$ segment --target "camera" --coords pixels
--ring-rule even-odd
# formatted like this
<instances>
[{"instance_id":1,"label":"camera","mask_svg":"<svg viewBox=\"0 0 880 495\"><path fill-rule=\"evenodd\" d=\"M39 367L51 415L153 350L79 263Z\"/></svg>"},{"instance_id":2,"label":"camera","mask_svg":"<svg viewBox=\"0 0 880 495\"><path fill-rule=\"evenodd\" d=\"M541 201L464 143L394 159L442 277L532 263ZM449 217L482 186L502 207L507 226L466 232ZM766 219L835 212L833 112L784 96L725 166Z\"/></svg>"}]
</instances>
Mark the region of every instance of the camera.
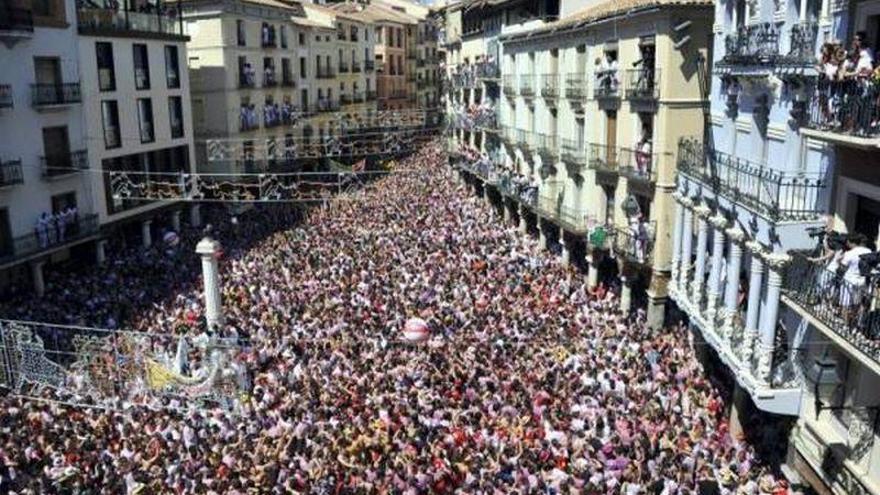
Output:
<instances>
[{"instance_id":1,"label":"camera","mask_svg":"<svg viewBox=\"0 0 880 495\"><path fill-rule=\"evenodd\" d=\"M872 274L880 263L880 253L872 252L859 256L859 262L858 267L861 275L866 277Z\"/></svg>"},{"instance_id":2,"label":"camera","mask_svg":"<svg viewBox=\"0 0 880 495\"><path fill-rule=\"evenodd\" d=\"M845 248L847 239L847 234L835 231L827 231L824 227L816 226L807 228L806 231L809 237L818 239L820 245L824 240L830 249L837 251Z\"/></svg>"}]
</instances>

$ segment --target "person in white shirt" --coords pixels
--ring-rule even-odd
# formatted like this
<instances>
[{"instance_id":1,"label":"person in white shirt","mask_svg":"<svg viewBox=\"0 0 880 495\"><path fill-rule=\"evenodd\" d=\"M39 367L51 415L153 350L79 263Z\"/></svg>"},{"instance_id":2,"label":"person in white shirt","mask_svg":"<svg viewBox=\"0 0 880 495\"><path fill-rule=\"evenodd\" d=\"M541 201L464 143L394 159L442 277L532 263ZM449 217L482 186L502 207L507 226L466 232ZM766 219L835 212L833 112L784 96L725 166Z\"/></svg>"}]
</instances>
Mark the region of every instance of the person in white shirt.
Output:
<instances>
[{"instance_id":1,"label":"person in white shirt","mask_svg":"<svg viewBox=\"0 0 880 495\"><path fill-rule=\"evenodd\" d=\"M848 322L854 315L858 305L861 301L861 293L866 281L859 268L860 257L872 251L864 245L868 243L864 234L856 233L849 236L847 243L847 250L844 254L840 263L845 269L840 295L840 304L844 311L844 316Z\"/></svg>"}]
</instances>

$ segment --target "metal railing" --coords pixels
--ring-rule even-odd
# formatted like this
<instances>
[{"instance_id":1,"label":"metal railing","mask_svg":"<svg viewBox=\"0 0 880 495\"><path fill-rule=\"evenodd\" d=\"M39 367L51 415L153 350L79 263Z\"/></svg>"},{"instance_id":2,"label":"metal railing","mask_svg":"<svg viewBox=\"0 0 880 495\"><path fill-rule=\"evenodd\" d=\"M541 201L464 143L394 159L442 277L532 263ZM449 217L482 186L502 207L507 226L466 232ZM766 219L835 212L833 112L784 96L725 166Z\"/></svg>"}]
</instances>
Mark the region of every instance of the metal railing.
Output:
<instances>
[{"instance_id":1,"label":"metal railing","mask_svg":"<svg viewBox=\"0 0 880 495\"><path fill-rule=\"evenodd\" d=\"M239 88L254 88L256 85L256 81L254 75L249 73L239 72Z\"/></svg>"},{"instance_id":2,"label":"metal railing","mask_svg":"<svg viewBox=\"0 0 880 495\"><path fill-rule=\"evenodd\" d=\"M326 66L322 66L317 68L316 74L316 78L321 79L329 79L335 77L335 74L332 68Z\"/></svg>"},{"instance_id":3,"label":"metal railing","mask_svg":"<svg viewBox=\"0 0 880 495\"><path fill-rule=\"evenodd\" d=\"M651 67L647 68L630 69L626 70L626 98L636 100L650 100L659 98L659 91L660 69Z\"/></svg>"},{"instance_id":4,"label":"metal railing","mask_svg":"<svg viewBox=\"0 0 880 495\"><path fill-rule=\"evenodd\" d=\"M0 7L0 34L1 35L7 32L33 32L34 27L32 11L29 9L14 7L5 2Z\"/></svg>"},{"instance_id":5,"label":"metal railing","mask_svg":"<svg viewBox=\"0 0 880 495\"><path fill-rule=\"evenodd\" d=\"M586 90L586 79L583 74L575 73L567 74L565 80L565 96L568 100L582 102L585 98L587 93Z\"/></svg>"},{"instance_id":6,"label":"metal railing","mask_svg":"<svg viewBox=\"0 0 880 495\"><path fill-rule=\"evenodd\" d=\"M816 93L809 103L809 113L805 126L817 130L859 137L872 137L880 134L880 84L871 79L850 79L839 81L820 78L816 86Z\"/></svg>"},{"instance_id":7,"label":"metal railing","mask_svg":"<svg viewBox=\"0 0 880 495\"><path fill-rule=\"evenodd\" d=\"M589 167L593 169L605 172L618 172L618 148L595 143L589 143L588 148L589 153L588 157L589 163Z\"/></svg>"},{"instance_id":8,"label":"metal railing","mask_svg":"<svg viewBox=\"0 0 880 495\"><path fill-rule=\"evenodd\" d=\"M880 293L874 276L864 277L845 277L827 263L811 260L807 252L791 251L791 261L785 266L784 285L784 294L810 315L821 322L832 331L873 360L880 363L880 315L874 309Z\"/></svg>"},{"instance_id":9,"label":"metal railing","mask_svg":"<svg viewBox=\"0 0 880 495\"><path fill-rule=\"evenodd\" d=\"M351 67L351 72L354 73L361 73L362 69L360 63L355 61L356 62L352 62Z\"/></svg>"},{"instance_id":10,"label":"metal railing","mask_svg":"<svg viewBox=\"0 0 880 495\"><path fill-rule=\"evenodd\" d=\"M534 80L534 76L531 74L524 74L519 77L519 83L520 95L524 97L533 97L535 93Z\"/></svg>"},{"instance_id":11,"label":"metal railing","mask_svg":"<svg viewBox=\"0 0 880 495\"><path fill-rule=\"evenodd\" d=\"M85 4L77 7L77 17L79 31L93 33L97 32L134 33L155 33L180 36L184 34L178 9L158 10L154 13L137 12L120 8L98 8Z\"/></svg>"},{"instance_id":12,"label":"metal railing","mask_svg":"<svg viewBox=\"0 0 880 495\"><path fill-rule=\"evenodd\" d=\"M71 83L49 84L38 83L31 85L32 93L32 102L34 106L41 106L67 104L77 103L81 102L80 83Z\"/></svg>"},{"instance_id":13,"label":"metal railing","mask_svg":"<svg viewBox=\"0 0 880 495\"><path fill-rule=\"evenodd\" d=\"M364 63L364 71L367 72L374 72L375 70L375 61L371 60L365 60Z\"/></svg>"},{"instance_id":14,"label":"metal railing","mask_svg":"<svg viewBox=\"0 0 880 495\"><path fill-rule=\"evenodd\" d=\"M282 78L281 85L285 87L296 87L296 83L295 79L291 73L284 73L283 75L282 73Z\"/></svg>"},{"instance_id":15,"label":"metal railing","mask_svg":"<svg viewBox=\"0 0 880 495\"><path fill-rule=\"evenodd\" d=\"M0 85L0 108L13 108L13 102L12 89L11 85Z\"/></svg>"},{"instance_id":16,"label":"metal railing","mask_svg":"<svg viewBox=\"0 0 880 495\"><path fill-rule=\"evenodd\" d=\"M595 75L594 84L594 98L601 99L605 99L618 98L620 95L620 85L619 74L616 69L607 69L603 70L598 70Z\"/></svg>"},{"instance_id":17,"label":"metal railing","mask_svg":"<svg viewBox=\"0 0 880 495\"><path fill-rule=\"evenodd\" d=\"M340 104L343 105L347 105L352 103L352 98L350 95L346 94L342 94L341 96L340 94Z\"/></svg>"},{"instance_id":18,"label":"metal railing","mask_svg":"<svg viewBox=\"0 0 880 495\"><path fill-rule=\"evenodd\" d=\"M0 162L0 188L23 183L22 163L20 159L16 160L12 160Z\"/></svg>"},{"instance_id":19,"label":"metal railing","mask_svg":"<svg viewBox=\"0 0 880 495\"><path fill-rule=\"evenodd\" d=\"M518 129L516 132L516 141L518 145L524 152L528 152L534 148L534 140L532 132L530 131Z\"/></svg>"},{"instance_id":20,"label":"metal railing","mask_svg":"<svg viewBox=\"0 0 880 495\"><path fill-rule=\"evenodd\" d=\"M797 24L792 25L789 33L790 47L789 53L785 56L783 62L794 65L814 65L816 60L816 46L819 27L817 22L802 22Z\"/></svg>"},{"instance_id":21,"label":"metal railing","mask_svg":"<svg viewBox=\"0 0 880 495\"><path fill-rule=\"evenodd\" d=\"M625 148L620 148L616 151L617 163L620 173L626 176L631 180L637 180L647 182L656 182L657 178L657 174L658 154L653 153L649 150L645 150Z\"/></svg>"},{"instance_id":22,"label":"metal railing","mask_svg":"<svg viewBox=\"0 0 880 495\"><path fill-rule=\"evenodd\" d=\"M263 80L263 87L274 87L278 86L278 80L274 71L275 70L269 71L264 71Z\"/></svg>"},{"instance_id":23,"label":"metal railing","mask_svg":"<svg viewBox=\"0 0 880 495\"><path fill-rule=\"evenodd\" d=\"M585 166L587 162L586 151L583 145L583 141L573 139L563 138L561 141L561 160L567 164L569 164L581 167Z\"/></svg>"},{"instance_id":24,"label":"metal railing","mask_svg":"<svg viewBox=\"0 0 880 495\"><path fill-rule=\"evenodd\" d=\"M42 177L49 178L75 173L88 168L87 152L83 150L66 153L60 153L47 155L41 157L41 161Z\"/></svg>"},{"instance_id":25,"label":"metal railing","mask_svg":"<svg viewBox=\"0 0 880 495\"><path fill-rule=\"evenodd\" d=\"M476 77L479 79L498 79L501 75L499 66L495 63L491 62L481 62L476 65Z\"/></svg>"},{"instance_id":26,"label":"metal railing","mask_svg":"<svg viewBox=\"0 0 880 495\"><path fill-rule=\"evenodd\" d=\"M771 169L766 166L738 158L725 153L705 148L700 140L694 139L681 139L678 147L677 166L678 170L708 185L718 193L756 212L762 213L775 220L810 220L819 218L825 212L820 202L827 185L825 180L820 174L792 173Z\"/></svg>"},{"instance_id":27,"label":"metal railing","mask_svg":"<svg viewBox=\"0 0 880 495\"><path fill-rule=\"evenodd\" d=\"M506 96L511 97L516 95L516 88L515 77L512 75L507 75L503 77L502 83L502 87L503 91Z\"/></svg>"},{"instance_id":28,"label":"metal railing","mask_svg":"<svg viewBox=\"0 0 880 495\"><path fill-rule=\"evenodd\" d=\"M99 229L98 214L89 214L69 222L52 225L45 229L13 238L10 243L5 246L0 247L0 263L5 263L20 258L52 249L98 233Z\"/></svg>"},{"instance_id":29,"label":"metal railing","mask_svg":"<svg viewBox=\"0 0 880 495\"><path fill-rule=\"evenodd\" d=\"M720 60L720 65L768 65L776 62L779 55L779 31L775 23L768 22L741 26L734 32L725 37L725 56Z\"/></svg>"},{"instance_id":30,"label":"metal railing","mask_svg":"<svg viewBox=\"0 0 880 495\"><path fill-rule=\"evenodd\" d=\"M567 231L576 234L583 234L587 232L589 223L589 216L587 210L575 208L562 204L561 197L543 194L539 194L535 208L542 216L550 220Z\"/></svg>"},{"instance_id":31,"label":"metal railing","mask_svg":"<svg viewBox=\"0 0 880 495\"><path fill-rule=\"evenodd\" d=\"M349 71L349 67L347 63L343 62L339 62L338 67L338 72L341 73L348 73Z\"/></svg>"},{"instance_id":32,"label":"metal railing","mask_svg":"<svg viewBox=\"0 0 880 495\"><path fill-rule=\"evenodd\" d=\"M613 252L615 256L622 257L627 261L638 264L649 265L652 263L654 243L655 242L656 224L653 222L649 223L643 222L634 222L629 226L625 227L615 226L613 230Z\"/></svg>"},{"instance_id":33,"label":"metal railing","mask_svg":"<svg viewBox=\"0 0 880 495\"><path fill-rule=\"evenodd\" d=\"M548 157L554 157L558 155L557 139L556 135L544 134L537 134L537 144L540 155Z\"/></svg>"},{"instance_id":34,"label":"metal railing","mask_svg":"<svg viewBox=\"0 0 880 495\"><path fill-rule=\"evenodd\" d=\"M559 95L559 78L558 74L545 74L541 76L542 83L541 90L542 97L550 99L556 99Z\"/></svg>"},{"instance_id":35,"label":"metal railing","mask_svg":"<svg viewBox=\"0 0 880 495\"><path fill-rule=\"evenodd\" d=\"M352 102L357 104L358 103L363 103L365 98L363 92L358 91L354 91L352 95Z\"/></svg>"},{"instance_id":36,"label":"metal railing","mask_svg":"<svg viewBox=\"0 0 880 495\"><path fill-rule=\"evenodd\" d=\"M377 99L377 91L373 90L369 91L366 91L366 101L373 101Z\"/></svg>"}]
</instances>

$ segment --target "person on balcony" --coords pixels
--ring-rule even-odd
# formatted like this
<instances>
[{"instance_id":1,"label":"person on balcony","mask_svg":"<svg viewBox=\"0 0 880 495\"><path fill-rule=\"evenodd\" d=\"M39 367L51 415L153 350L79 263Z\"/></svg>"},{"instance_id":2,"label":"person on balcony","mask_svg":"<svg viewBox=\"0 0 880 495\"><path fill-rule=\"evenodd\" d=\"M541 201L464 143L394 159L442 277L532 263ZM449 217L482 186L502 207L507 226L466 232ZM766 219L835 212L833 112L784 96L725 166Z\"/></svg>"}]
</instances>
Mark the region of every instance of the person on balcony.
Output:
<instances>
[{"instance_id":1,"label":"person on balcony","mask_svg":"<svg viewBox=\"0 0 880 495\"><path fill-rule=\"evenodd\" d=\"M635 150L636 166L637 174L641 177L649 177L651 170L652 142L650 130L647 125L643 125L641 136Z\"/></svg>"},{"instance_id":2,"label":"person on balcony","mask_svg":"<svg viewBox=\"0 0 880 495\"><path fill-rule=\"evenodd\" d=\"M850 235L847 241L847 251L842 255L841 266L844 271L840 295L840 306L842 307L845 321L849 323L854 323L858 307L861 301L862 294L866 281L859 268L860 257L865 254L871 253L870 249L866 247L867 239L865 235L860 233L855 233Z\"/></svg>"}]
</instances>

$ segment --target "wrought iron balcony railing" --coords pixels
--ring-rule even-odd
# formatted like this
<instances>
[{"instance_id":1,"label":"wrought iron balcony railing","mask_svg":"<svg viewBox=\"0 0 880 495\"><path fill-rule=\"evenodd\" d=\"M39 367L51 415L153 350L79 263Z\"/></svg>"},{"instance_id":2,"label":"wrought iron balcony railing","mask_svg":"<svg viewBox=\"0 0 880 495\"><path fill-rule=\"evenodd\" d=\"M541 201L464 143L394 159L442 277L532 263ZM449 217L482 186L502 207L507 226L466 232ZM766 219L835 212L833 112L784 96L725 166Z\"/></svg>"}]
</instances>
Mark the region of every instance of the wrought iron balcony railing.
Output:
<instances>
[{"instance_id":1,"label":"wrought iron balcony railing","mask_svg":"<svg viewBox=\"0 0 880 495\"><path fill-rule=\"evenodd\" d=\"M566 75L565 82L565 97L573 103L582 103L586 96L586 79L583 74L577 73L571 73Z\"/></svg>"},{"instance_id":2,"label":"wrought iron balcony railing","mask_svg":"<svg viewBox=\"0 0 880 495\"><path fill-rule=\"evenodd\" d=\"M574 139L563 138L561 141L561 159L566 165L571 173L579 174L587 163L587 156L583 141Z\"/></svg>"},{"instance_id":3,"label":"wrought iron balcony railing","mask_svg":"<svg viewBox=\"0 0 880 495\"><path fill-rule=\"evenodd\" d=\"M366 101L373 101L377 99L377 91L373 90L369 91L366 91Z\"/></svg>"},{"instance_id":4,"label":"wrought iron balcony railing","mask_svg":"<svg viewBox=\"0 0 880 495\"><path fill-rule=\"evenodd\" d=\"M792 65L805 65L810 66L815 65L816 59L816 47L819 25L815 22L804 22L792 25L790 32L790 50L782 62Z\"/></svg>"},{"instance_id":5,"label":"wrought iron balcony railing","mask_svg":"<svg viewBox=\"0 0 880 495\"><path fill-rule=\"evenodd\" d=\"M348 64L344 62L340 62L338 65L338 71L340 74L345 73L349 73L349 66Z\"/></svg>"},{"instance_id":6,"label":"wrought iron balcony railing","mask_svg":"<svg viewBox=\"0 0 880 495\"><path fill-rule=\"evenodd\" d=\"M359 91L354 91L352 97L352 102L356 104L359 103L363 103L365 99L364 93Z\"/></svg>"},{"instance_id":7,"label":"wrought iron balcony railing","mask_svg":"<svg viewBox=\"0 0 880 495\"><path fill-rule=\"evenodd\" d=\"M12 160L0 162L0 187L6 187L23 183L22 163L20 159L16 160Z\"/></svg>"},{"instance_id":8,"label":"wrought iron balcony railing","mask_svg":"<svg viewBox=\"0 0 880 495\"><path fill-rule=\"evenodd\" d=\"M416 61L416 67L419 68L424 68L426 64L426 63L425 59L421 58Z\"/></svg>"},{"instance_id":9,"label":"wrought iron balcony railing","mask_svg":"<svg viewBox=\"0 0 880 495\"><path fill-rule=\"evenodd\" d=\"M492 80L500 78L500 70L497 64L492 62L481 62L476 65L477 78L487 80Z\"/></svg>"},{"instance_id":10,"label":"wrought iron balcony railing","mask_svg":"<svg viewBox=\"0 0 880 495\"><path fill-rule=\"evenodd\" d=\"M4 2L0 7L0 12L3 12L0 16L0 37L4 37L8 34L15 33L27 33L29 36L34 30L32 10L31 9L15 7L8 4L11 2Z\"/></svg>"},{"instance_id":11,"label":"wrought iron balcony railing","mask_svg":"<svg viewBox=\"0 0 880 495\"><path fill-rule=\"evenodd\" d=\"M239 74L239 88L254 88L256 85L256 80L254 74L241 72Z\"/></svg>"},{"instance_id":12,"label":"wrought iron balcony railing","mask_svg":"<svg viewBox=\"0 0 880 495\"><path fill-rule=\"evenodd\" d=\"M878 342L878 330L880 330L880 315L874 309L873 303L880 295L877 284L869 283L856 283L864 280L847 280L828 263L811 260L807 252L789 252L791 259L785 268L784 283L784 293L786 297L841 338L863 353L872 360L880 364L880 342Z\"/></svg>"},{"instance_id":13,"label":"wrought iron balcony railing","mask_svg":"<svg viewBox=\"0 0 880 495\"><path fill-rule=\"evenodd\" d=\"M880 84L872 79L852 79L837 81L820 78L816 87L816 93L809 103L809 114L805 126L813 129L838 134L859 137L875 137L880 133Z\"/></svg>"},{"instance_id":14,"label":"wrought iron balcony railing","mask_svg":"<svg viewBox=\"0 0 880 495\"><path fill-rule=\"evenodd\" d=\"M545 134L537 134L537 143L539 152L543 157L550 158L558 156L557 138L555 135Z\"/></svg>"},{"instance_id":15,"label":"wrought iron balcony railing","mask_svg":"<svg viewBox=\"0 0 880 495\"><path fill-rule=\"evenodd\" d=\"M502 86L503 91L506 96L511 97L516 96L516 88L515 77L512 75L507 75L503 77Z\"/></svg>"},{"instance_id":16,"label":"wrought iron balcony railing","mask_svg":"<svg viewBox=\"0 0 880 495\"><path fill-rule=\"evenodd\" d=\"M659 94L660 68L646 68L630 69L626 70L626 97L631 100L655 100L659 98Z\"/></svg>"},{"instance_id":17,"label":"wrought iron balcony railing","mask_svg":"<svg viewBox=\"0 0 880 495\"><path fill-rule=\"evenodd\" d=\"M282 78L281 85L285 87L296 87L296 81L292 74L288 72L289 73L286 73L282 74Z\"/></svg>"},{"instance_id":18,"label":"wrought iron balcony railing","mask_svg":"<svg viewBox=\"0 0 880 495\"><path fill-rule=\"evenodd\" d=\"M374 72L375 70L375 61L371 60L365 60L364 63L364 71L367 72Z\"/></svg>"},{"instance_id":19,"label":"wrought iron balcony railing","mask_svg":"<svg viewBox=\"0 0 880 495\"><path fill-rule=\"evenodd\" d=\"M180 36L184 34L181 16L177 9L157 10L153 13L138 12L132 9L118 8L105 8L95 7L86 3L78 4L77 10L78 28L80 33L94 34L105 33L128 33L129 35L141 33L153 33Z\"/></svg>"},{"instance_id":20,"label":"wrought iron balcony railing","mask_svg":"<svg viewBox=\"0 0 880 495\"><path fill-rule=\"evenodd\" d=\"M779 31L775 23L768 22L758 24L744 25L725 37L725 55L718 65L770 65L775 63L779 56Z\"/></svg>"},{"instance_id":21,"label":"wrought iron balcony railing","mask_svg":"<svg viewBox=\"0 0 880 495\"><path fill-rule=\"evenodd\" d=\"M80 83L46 84L40 84L32 84L32 102L35 107L72 104L81 102Z\"/></svg>"},{"instance_id":22,"label":"wrought iron balcony railing","mask_svg":"<svg viewBox=\"0 0 880 495\"><path fill-rule=\"evenodd\" d=\"M541 76L542 83L541 90L542 97L549 99L556 99L559 95L559 78L558 74L545 74Z\"/></svg>"},{"instance_id":23,"label":"wrought iron balcony railing","mask_svg":"<svg viewBox=\"0 0 880 495\"><path fill-rule=\"evenodd\" d=\"M533 97L535 93L534 80L534 76L531 74L525 74L520 76L519 83L520 95L527 98Z\"/></svg>"},{"instance_id":24,"label":"wrought iron balcony railing","mask_svg":"<svg viewBox=\"0 0 880 495\"><path fill-rule=\"evenodd\" d=\"M13 108L13 102L12 89L11 85L7 85L3 84L5 85L0 85L0 108Z\"/></svg>"},{"instance_id":25,"label":"wrought iron balcony railing","mask_svg":"<svg viewBox=\"0 0 880 495\"><path fill-rule=\"evenodd\" d=\"M792 173L772 169L764 165L741 159L719 151L708 149L698 139L682 139L678 146L677 169L681 172L707 185L719 194L754 211L765 215L774 220L800 221L819 219L824 212L821 202L827 186L826 179L818 174Z\"/></svg>"},{"instance_id":26,"label":"wrought iron balcony railing","mask_svg":"<svg viewBox=\"0 0 880 495\"><path fill-rule=\"evenodd\" d=\"M534 140L533 133L530 131L518 129L516 132L516 141L519 147L526 153L534 149Z\"/></svg>"},{"instance_id":27,"label":"wrought iron balcony railing","mask_svg":"<svg viewBox=\"0 0 880 495\"><path fill-rule=\"evenodd\" d=\"M351 96L347 94L343 94L341 95L340 96L340 104L343 105L347 105L352 104L353 101Z\"/></svg>"},{"instance_id":28,"label":"wrought iron balcony railing","mask_svg":"<svg viewBox=\"0 0 880 495\"><path fill-rule=\"evenodd\" d=\"M645 222L633 222L630 226L624 227L615 226L613 232L613 254L629 262L644 265L651 265L653 257L653 252L656 230L656 224L653 222L649 223Z\"/></svg>"},{"instance_id":29,"label":"wrought iron balcony railing","mask_svg":"<svg viewBox=\"0 0 880 495\"><path fill-rule=\"evenodd\" d=\"M619 148L616 153L618 168L621 174L627 177L631 180L646 182L656 182L657 176L658 154L652 153L650 149L641 149L637 147L636 149L624 148Z\"/></svg>"},{"instance_id":30,"label":"wrought iron balcony railing","mask_svg":"<svg viewBox=\"0 0 880 495\"><path fill-rule=\"evenodd\" d=\"M64 225L63 229L58 227L37 231L14 238L5 245L0 245L0 263L6 263L14 260L54 249L98 233L99 229L98 214L88 214L80 217Z\"/></svg>"},{"instance_id":31,"label":"wrought iron balcony railing","mask_svg":"<svg viewBox=\"0 0 880 495\"><path fill-rule=\"evenodd\" d=\"M595 75L594 86L594 98L601 99L612 99L619 98L620 85L619 72L615 69L598 70Z\"/></svg>"},{"instance_id":32,"label":"wrought iron balcony railing","mask_svg":"<svg viewBox=\"0 0 880 495\"><path fill-rule=\"evenodd\" d=\"M278 86L278 80L275 72L273 71L264 71L263 82L263 87L274 87Z\"/></svg>"},{"instance_id":33,"label":"wrought iron balcony railing","mask_svg":"<svg viewBox=\"0 0 880 495\"><path fill-rule=\"evenodd\" d=\"M317 68L316 75L317 79L330 79L335 77L335 74L331 67L323 66Z\"/></svg>"},{"instance_id":34,"label":"wrought iron balcony railing","mask_svg":"<svg viewBox=\"0 0 880 495\"><path fill-rule=\"evenodd\" d=\"M351 72L354 73L360 73L362 72L362 68L360 63L358 62L352 62L351 68Z\"/></svg>"},{"instance_id":35,"label":"wrought iron balcony railing","mask_svg":"<svg viewBox=\"0 0 880 495\"><path fill-rule=\"evenodd\" d=\"M87 152L83 150L65 153L57 153L51 154L41 157L42 176L45 178L52 178L64 175L75 173L88 168Z\"/></svg>"},{"instance_id":36,"label":"wrought iron balcony railing","mask_svg":"<svg viewBox=\"0 0 880 495\"><path fill-rule=\"evenodd\" d=\"M589 163L589 167L596 170L608 173L617 173L619 168L618 163L618 148L591 142L588 146L589 156L588 154Z\"/></svg>"},{"instance_id":37,"label":"wrought iron balcony railing","mask_svg":"<svg viewBox=\"0 0 880 495\"><path fill-rule=\"evenodd\" d=\"M584 234L588 231L589 221L589 216L587 210L567 206L562 203L559 196L548 194L544 191L539 191L539 194L534 209L538 211L542 217L548 219L560 227L573 234ZM549 181L544 184L550 184L555 181Z\"/></svg>"}]
</instances>

